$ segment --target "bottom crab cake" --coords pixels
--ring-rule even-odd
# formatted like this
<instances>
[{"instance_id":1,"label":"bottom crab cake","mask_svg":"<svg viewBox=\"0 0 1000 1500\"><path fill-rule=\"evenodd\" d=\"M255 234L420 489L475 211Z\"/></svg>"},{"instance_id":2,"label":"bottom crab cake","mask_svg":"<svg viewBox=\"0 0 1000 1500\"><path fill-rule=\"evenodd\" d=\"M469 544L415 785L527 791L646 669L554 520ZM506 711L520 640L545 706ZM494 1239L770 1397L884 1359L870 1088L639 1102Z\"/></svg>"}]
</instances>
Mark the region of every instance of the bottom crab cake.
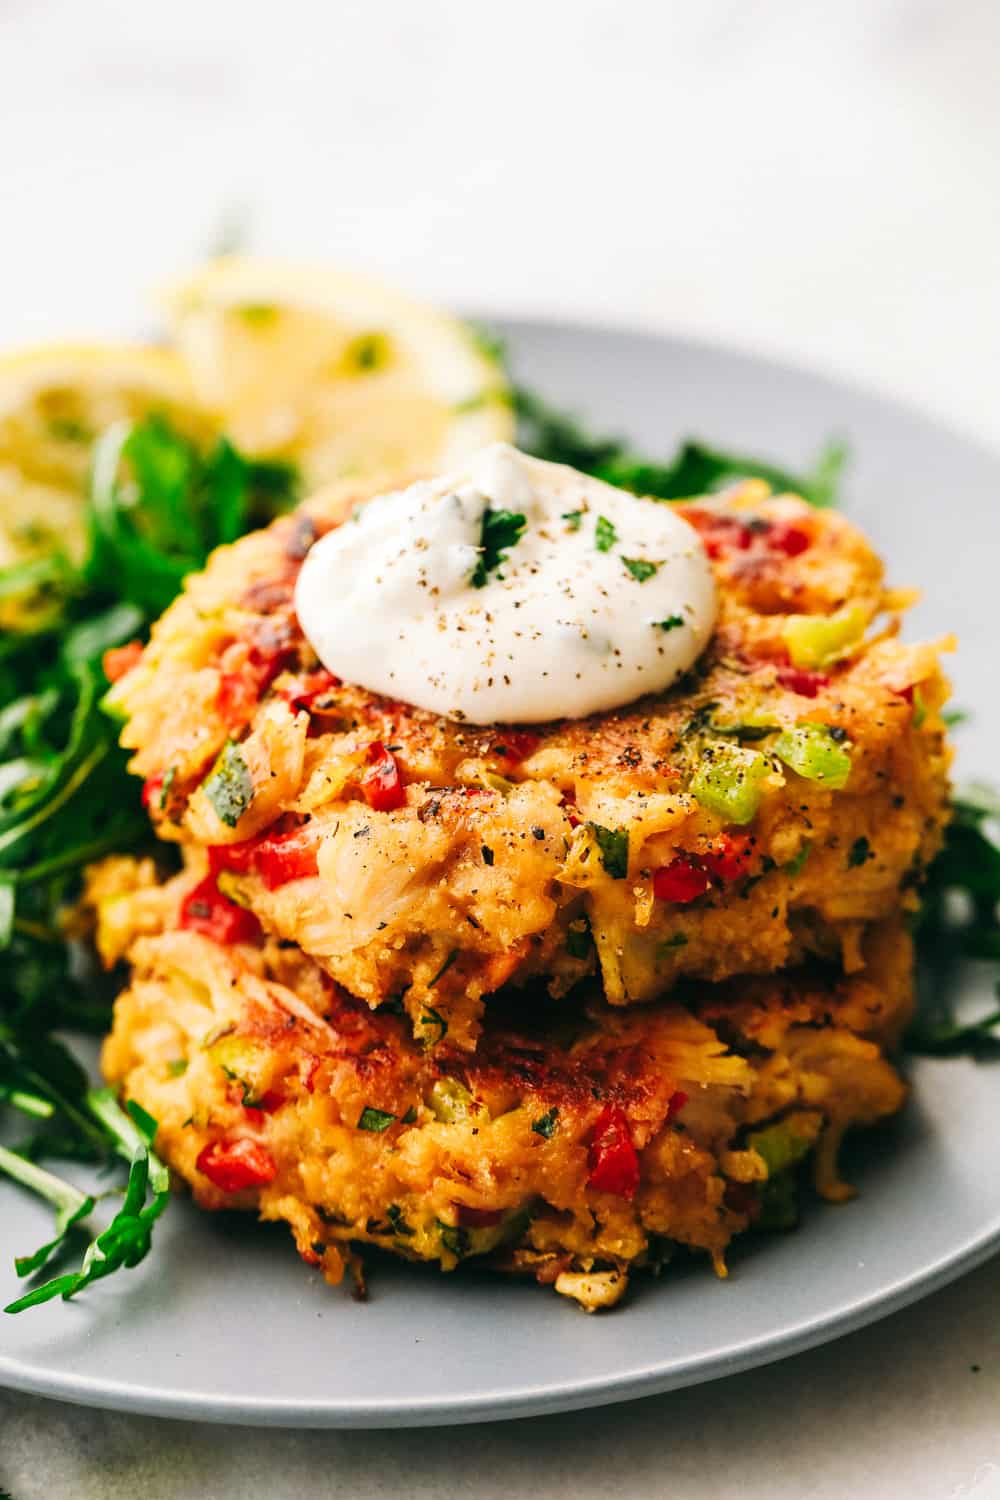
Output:
<instances>
[{"instance_id":1,"label":"bottom crab cake","mask_svg":"<svg viewBox=\"0 0 1000 1500\"><path fill-rule=\"evenodd\" d=\"M107 1078L158 1120L157 1148L204 1208L242 1208L290 1224L300 1255L336 1284L348 1268L363 1287L362 1248L367 1243L448 1269L473 1256L508 1271L530 1274L592 1311L619 1301L632 1268L660 1264L677 1245L708 1254L722 1275L729 1240L751 1226L787 1227L795 1221L798 1183L808 1158L818 1192L836 1200L850 1191L837 1174L837 1149L846 1130L874 1124L900 1109L906 1089L884 1053L909 1014L912 956L903 926L892 923L871 930L865 974L840 978L819 970L699 987L677 1002L620 1010L603 1005L540 1008L517 996L492 1007L476 1053L415 1042L405 1017L352 1000L295 947L220 944L191 930L148 931L132 944L132 982L120 996L102 1060Z\"/></svg>"}]
</instances>

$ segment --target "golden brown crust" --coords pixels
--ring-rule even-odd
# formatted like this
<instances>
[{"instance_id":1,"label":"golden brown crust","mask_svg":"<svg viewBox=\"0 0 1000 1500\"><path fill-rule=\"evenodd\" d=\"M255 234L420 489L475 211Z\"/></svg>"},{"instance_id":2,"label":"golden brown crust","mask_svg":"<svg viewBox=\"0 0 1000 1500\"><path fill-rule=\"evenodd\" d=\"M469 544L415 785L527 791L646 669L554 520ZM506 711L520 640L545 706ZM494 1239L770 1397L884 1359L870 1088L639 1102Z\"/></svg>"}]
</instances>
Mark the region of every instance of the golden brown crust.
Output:
<instances>
[{"instance_id":1,"label":"golden brown crust","mask_svg":"<svg viewBox=\"0 0 1000 1500\"><path fill-rule=\"evenodd\" d=\"M312 539L346 512L344 502L322 503L218 552L160 621L141 662L114 690L137 773L152 781L151 813L161 836L208 848L246 841L290 822L309 823L318 873L270 888L254 870L227 873L223 888L275 933L302 946L349 990L375 1006L401 993L417 1030L429 1006L448 1017L454 1041L473 1046L483 998L506 982L544 975L555 997L597 968L612 1004L649 1000L685 977L720 980L737 973L769 972L820 952L856 967L865 925L915 904L914 887L938 847L947 812L947 747L940 710L947 691L934 646L903 646L892 629L866 642L860 637L818 675L788 673L788 621L852 610L862 629L884 604L881 565L849 521L748 484L733 497L683 507L714 552L722 605L719 628L696 670L670 693L592 719L534 727L527 741L500 727L462 726L349 686L330 685L302 709L302 693L318 665L294 620L292 597L298 566ZM738 878L716 879L689 905L656 896L655 875L679 856L712 863L735 830L691 793L692 775L722 746L742 743L769 757L769 770ZM805 723L828 726L850 750L847 786L837 792L797 774L772 755L778 732ZM228 739L236 739L253 784L253 798L233 828L221 822L203 780ZM363 776L372 744L388 746L405 784L405 804L389 811L367 806ZM627 872L609 870L594 828L628 833Z\"/></svg>"}]
</instances>

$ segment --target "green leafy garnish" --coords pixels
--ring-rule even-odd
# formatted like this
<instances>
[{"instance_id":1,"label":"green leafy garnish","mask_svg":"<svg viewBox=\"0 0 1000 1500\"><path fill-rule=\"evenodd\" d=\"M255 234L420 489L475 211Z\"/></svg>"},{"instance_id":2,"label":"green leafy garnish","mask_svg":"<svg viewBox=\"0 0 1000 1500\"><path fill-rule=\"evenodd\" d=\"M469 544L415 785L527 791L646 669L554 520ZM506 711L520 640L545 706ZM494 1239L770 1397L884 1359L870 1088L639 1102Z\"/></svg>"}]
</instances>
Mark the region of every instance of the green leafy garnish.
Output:
<instances>
[{"instance_id":1,"label":"green leafy garnish","mask_svg":"<svg viewBox=\"0 0 1000 1500\"><path fill-rule=\"evenodd\" d=\"M684 622L683 617L677 614L673 614L660 621L655 622L655 627L665 632L668 632L683 626Z\"/></svg>"},{"instance_id":2,"label":"green leafy garnish","mask_svg":"<svg viewBox=\"0 0 1000 1500\"><path fill-rule=\"evenodd\" d=\"M637 559L622 557L622 561L627 570L633 578L642 583L655 575L659 568L660 564L642 559Z\"/></svg>"},{"instance_id":3,"label":"green leafy garnish","mask_svg":"<svg viewBox=\"0 0 1000 1500\"><path fill-rule=\"evenodd\" d=\"M847 447L841 442L828 442L810 471L795 473L757 458L729 453L692 440L682 444L673 456L660 463L646 459L620 438L594 437L574 417L552 406L534 391L515 387L513 401L518 424L518 446L546 460L569 465L639 495L666 500L684 499L718 491L747 478L761 478L779 492L795 492L817 507L832 506L847 458Z\"/></svg>"},{"instance_id":4,"label":"green leafy garnish","mask_svg":"<svg viewBox=\"0 0 1000 1500\"><path fill-rule=\"evenodd\" d=\"M532 1121L532 1131L547 1139L551 1138L557 1126L559 1112L558 1107L553 1106L541 1116Z\"/></svg>"},{"instance_id":5,"label":"green leafy garnish","mask_svg":"<svg viewBox=\"0 0 1000 1500\"><path fill-rule=\"evenodd\" d=\"M629 834L627 829L611 829L590 821L587 825L593 834L599 849L602 864L605 871L615 879L625 879L628 872Z\"/></svg>"},{"instance_id":6,"label":"green leafy garnish","mask_svg":"<svg viewBox=\"0 0 1000 1500\"><path fill-rule=\"evenodd\" d=\"M206 796L222 823L231 828L235 827L253 799L254 791L253 780L239 747L234 741L228 741L203 787Z\"/></svg>"},{"instance_id":7,"label":"green leafy garnish","mask_svg":"<svg viewBox=\"0 0 1000 1500\"><path fill-rule=\"evenodd\" d=\"M561 518L567 521L570 531L579 531L584 512L579 509L563 513Z\"/></svg>"},{"instance_id":8,"label":"green leafy garnish","mask_svg":"<svg viewBox=\"0 0 1000 1500\"><path fill-rule=\"evenodd\" d=\"M449 952L441 966L430 981L428 981L428 987L433 987L441 980L458 958L460 953L460 949L454 948Z\"/></svg>"},{"instance_id":9,"label":"green leafy garnish","mask_svg":"<svg viewBox=\"0 0 1000 1500\"><path fill-rule=\"evenodd\" d=\"M603 552L608 552L615 544L617 540L617 532L612 522L603 516L598 516L595 524L594 543L597 550Z\"/></svg>"},{"instance_id":10,"label":"green leafy garnish","mask_svg":"<svg viewBox=\"0 0 1000 1500\"><path fill-rule=\"evenodd\" d=\"M392 1113L369 1106L365 1106L360 1114L357 1124L358 1129L380 1134L386 1131L395 1121L397 1117Z\"/></svg>"},{"instance_id":11,"label":"green leafy garnish","mask_svg":"<svg viewBox=\"0 0 1000 1500\"><path fill-rule=\"evenodd\" d=\"M78 1271L55 1277L7 1306L5 1312L17 1313L60 1296L66 1301L90 1284L123 1268L135 1267L151 1249L153 1226L169 1202L169 1174L151 1149L157 1124L138 1104L129 1104L127 1114L118 1104L110 1088L89 1091L86 1101L92 1115L106 1131L112 1149L130 1164L123 1204L106 1227L91 1240ZM25 1171L32 1166L6 1151L0 1159L0 1168L51 1202L56 1209L57 1238L15 1263L19 1275L28 1276L40 1269L66 1244L68 1237L94 1209L94 1199L85 1197L50 1174Z\"/></svg>"},{"instance_id":12,"label":"green leafy garnish","mask_svg":"<svg viewBox=\"0 0 1000 1500\"><path fill-rule=\"evenodd\" d=\"M526 516L503 509L495 510L487 508L483 515L480 538L480 554L470 580L473 587L482 588L486 585L490 573L496 571L506 559L508 550L517 544L523 534L526 524Z\"/></svg>"}]
</instances>

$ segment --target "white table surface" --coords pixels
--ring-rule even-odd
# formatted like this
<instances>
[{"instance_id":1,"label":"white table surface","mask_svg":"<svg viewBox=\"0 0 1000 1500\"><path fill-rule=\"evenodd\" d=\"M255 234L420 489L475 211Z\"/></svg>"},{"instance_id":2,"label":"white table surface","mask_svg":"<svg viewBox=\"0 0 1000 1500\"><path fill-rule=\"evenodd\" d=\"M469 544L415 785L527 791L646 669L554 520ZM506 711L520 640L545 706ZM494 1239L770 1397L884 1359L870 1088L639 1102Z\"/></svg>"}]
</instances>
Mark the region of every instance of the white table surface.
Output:
<instances>
[{"instance_id":1,"label":"white table surface","mask_svg":"<svg viewBox=\"0 0 1000 1500\"><path fill-rule=\"evenodd\" d=\"M992 0L617 0L421 0L258 1L6 0L0 7L0 337L7 342L141 327L146 288L202 255L231 223L243 224L252 248L366 265L455 306L632 322L776 352L887 388L994 442L1000 357L999 8ZM336 1494L355 1500L617 1496L816 1500L1000 1496L1000 1261L870 1330L778 1366L621 1409L452 1431L340 1434L251 1432L106 1415L0 1393L0 1484L17 1500L176 1500Z\"/></svg>"}]
</instances>

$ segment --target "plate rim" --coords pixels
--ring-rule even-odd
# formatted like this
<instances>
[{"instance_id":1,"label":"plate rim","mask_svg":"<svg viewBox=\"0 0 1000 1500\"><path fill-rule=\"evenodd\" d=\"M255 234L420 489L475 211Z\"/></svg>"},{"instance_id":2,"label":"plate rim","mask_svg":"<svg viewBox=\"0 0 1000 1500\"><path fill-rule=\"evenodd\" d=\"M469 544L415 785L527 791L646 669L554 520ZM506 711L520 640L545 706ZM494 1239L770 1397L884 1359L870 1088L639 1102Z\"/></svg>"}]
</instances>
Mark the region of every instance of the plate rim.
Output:
<instances>
[{"instance_id":1,"label":"plate rim","mask_svg":"<svg viewBox=\"0 0 1000 1500\"><path fill-rule=\"evenodd\" d=\"M447 1399L432 1397L382 1401L210 1395L69 1372L55 1373L0 1352L0 1387L84 1407L214 1424L286 1428L377 1429L463 1425L591 1409L697 1385L789 1358L867 1327L932 1294L980 1266L1000 1250L999 1213L976 1234L890 1287L847 1302L819 1317L804 1314L795 1324L763 1337L750 1335L722 1350L711 1350L670 1367L661 1362L617 1376L596 1376L557 1386L519 1386ZM916 401L894 395L891 390L838 371L828 372L805 361L735 343L616 321L546 315L495 308L462 315L516 339L518 332L636 340L701 357L718 357L819 385L881 406L970 451L991 465L1000 464L1000 447Z\"/></svg>"}]
</instances>

